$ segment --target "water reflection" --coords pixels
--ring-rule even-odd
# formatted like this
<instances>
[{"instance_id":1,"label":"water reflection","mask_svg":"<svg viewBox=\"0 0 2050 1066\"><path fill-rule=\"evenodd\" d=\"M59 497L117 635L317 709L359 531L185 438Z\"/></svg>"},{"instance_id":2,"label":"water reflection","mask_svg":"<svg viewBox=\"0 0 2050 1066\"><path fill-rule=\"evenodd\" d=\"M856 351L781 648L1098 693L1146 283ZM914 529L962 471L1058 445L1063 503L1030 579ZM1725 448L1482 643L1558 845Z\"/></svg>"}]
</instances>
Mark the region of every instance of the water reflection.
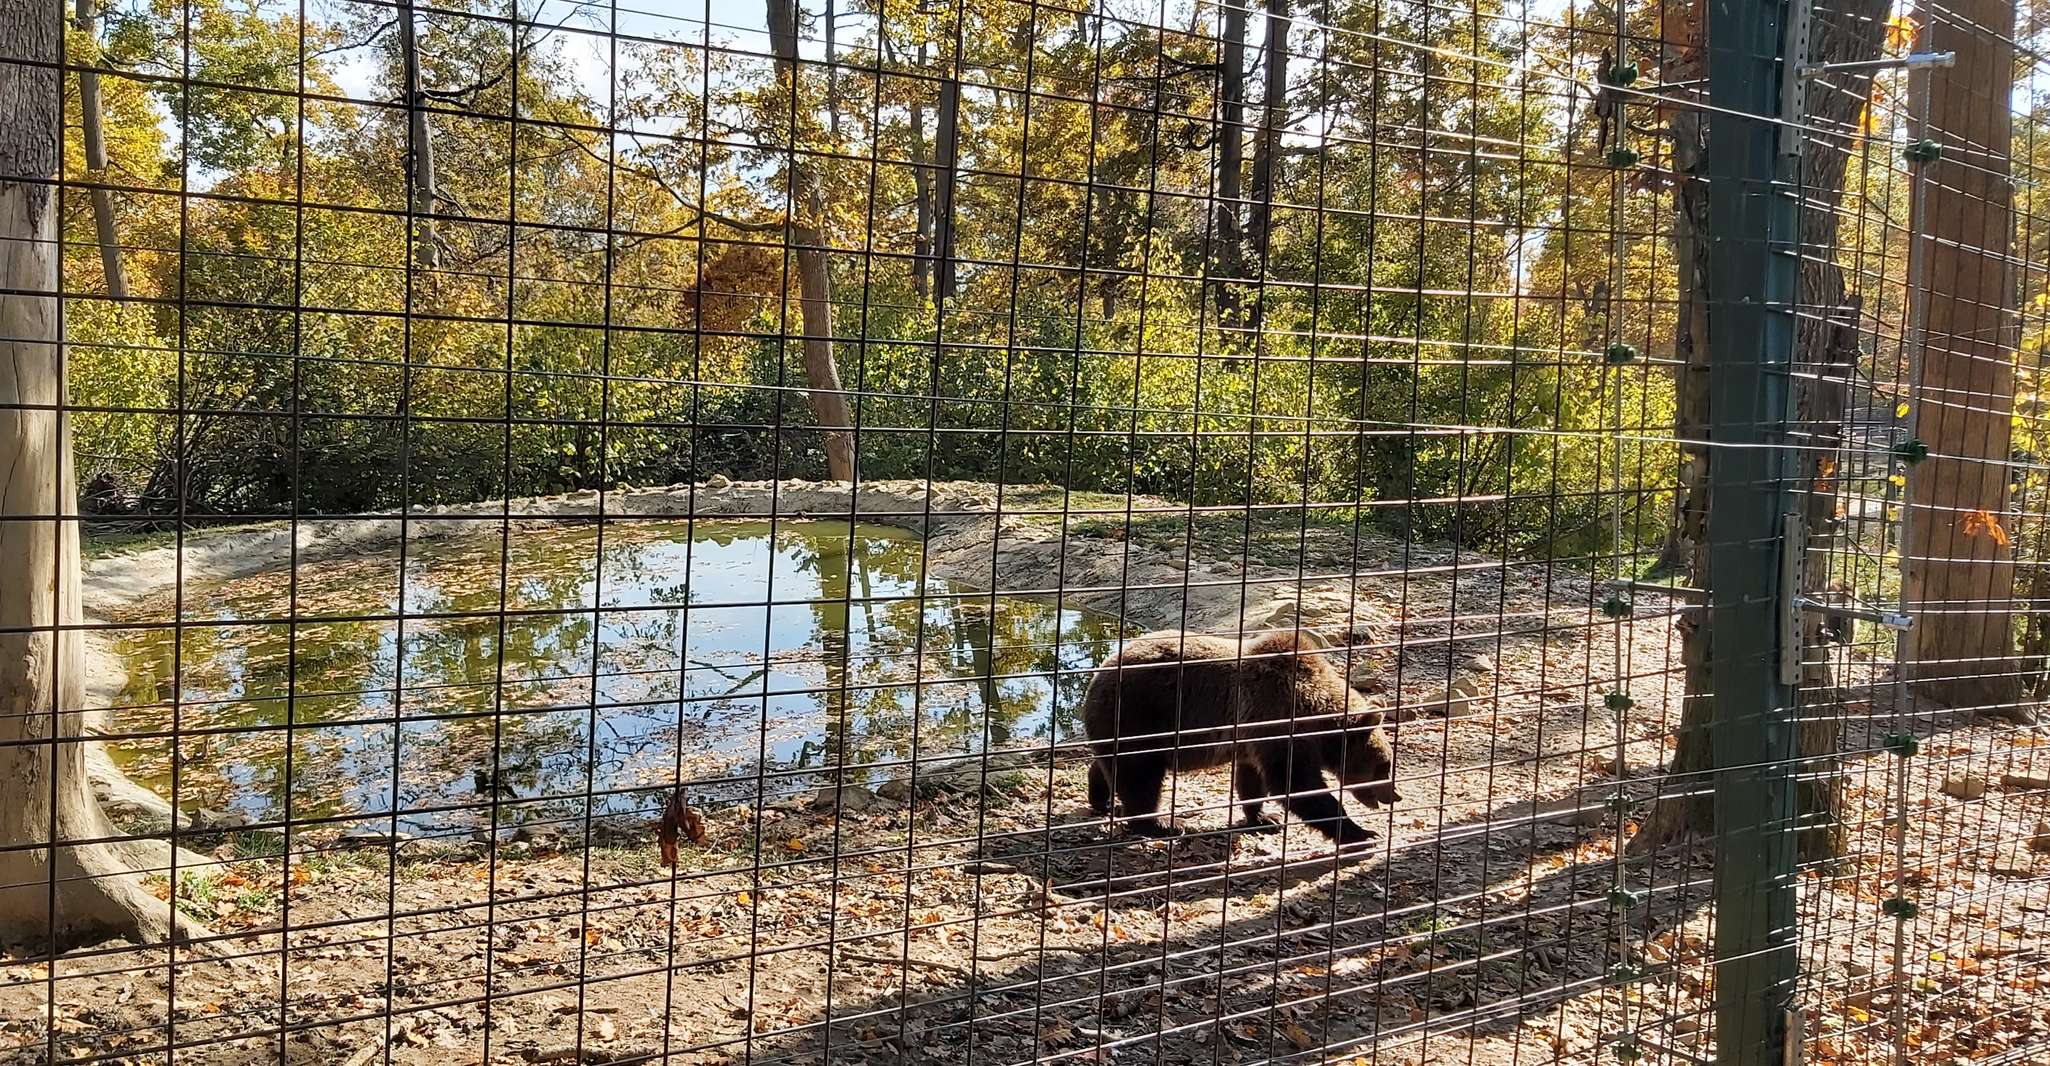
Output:
<instances>
[{"instance_id":1,"label":"water reflection","mask_svg":"<svg viewBox=\"0 0 2050 1066\"><path fill-rule=\"evenodd\" d=\"M494 795L504 822L581 813L585 794L596 794L595 814L647 806L633 790L683 779L706 798L757 799L763 769L771 792L812 788L844 764L857 782L895 775L908 757L1039 746L1067 738L1089 667L1110 653L1118 635L1113 620L1040 602L985 595L922 575L921 542L894 528L821 522L778 522L742 521L620 520L599 528L595 524L514 533L503 553L497 535L418 543L390 553L301 566L296 589L286 572L186 588L182 639L167 627L128 629L116 643L131 673L113 750L136 779L171 794L173 745L164 734L177 729L177 802L267 820L398 811L414 832L475 826ZM170 617L169 602L137 605L133 618Z\"/></svg>"}]
</instances>

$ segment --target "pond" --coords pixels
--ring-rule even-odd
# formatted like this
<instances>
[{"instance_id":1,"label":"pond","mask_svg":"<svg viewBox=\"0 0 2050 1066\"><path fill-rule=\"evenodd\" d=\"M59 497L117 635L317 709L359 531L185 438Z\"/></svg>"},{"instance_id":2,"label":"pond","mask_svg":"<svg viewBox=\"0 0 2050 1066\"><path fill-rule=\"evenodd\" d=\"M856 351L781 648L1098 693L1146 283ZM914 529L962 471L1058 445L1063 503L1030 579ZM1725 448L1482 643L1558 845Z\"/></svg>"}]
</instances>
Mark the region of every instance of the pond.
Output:
<instances>
[{"instance_id":1,"label":"pond","mask_svg":"<svg viewBox=\"0 0 2050 1066\"><path fill-rule=\"evenodd\" d=\"M452 833L490 824L508 825L582 815L587 794L593 815L649 809L661 800L644 789L683 780L694 802L759 802L817 787L844 765L847 779L870 785L907 773L905 759L1044 747L1069 739L1088 669L1116 649L1116 620L1035 600L996 596L923 575L922 541L895 527L804 521L633 519L531 530L415 542L408 549L319 561L246 578L187 584L182 599L138 603L114 643L130 674L112 724L114 757L134 779L170 796L183 808L231 812L257 821L397 813L407 833ZM171 617L181 610L183 629L139 623Z\"/></svg>"}]
</instances>

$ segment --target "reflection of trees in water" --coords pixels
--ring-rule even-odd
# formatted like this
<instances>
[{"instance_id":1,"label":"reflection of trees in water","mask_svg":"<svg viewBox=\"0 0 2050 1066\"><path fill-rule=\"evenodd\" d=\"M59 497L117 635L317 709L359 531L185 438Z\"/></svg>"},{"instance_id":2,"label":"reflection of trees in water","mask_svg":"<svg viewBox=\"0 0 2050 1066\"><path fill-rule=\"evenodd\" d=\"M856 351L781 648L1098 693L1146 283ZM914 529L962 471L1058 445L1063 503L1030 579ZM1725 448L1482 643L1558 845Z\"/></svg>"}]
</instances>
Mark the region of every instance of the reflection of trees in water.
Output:
<instances>
[{"instance_id":1,"label":"reflection of trees in water","mask_svg":"<svg viewBox=\"0 0 2050 1066\"><path fill-rule=\"evenodd\" d=\"M608 524L601 581L593 525L519 534L502 560L495 536L418 545L407 559L403 640L397 620L320 620L319 616L390 614L399 600L390 560L344 560L301 569L297 586L278 574L224 583L183 600L186 620L283 619L298 605L297 632L282 622L185 627L176 664L170 630L153 630L121 643L132 675L119 727L138 732L170 729L174 696L184 759L180 803L232 806L260 817L304 816L509 800L546 812L577 809L587 790L654 785L685 765L684 776L865 765L921 756L1062 737L1088 676L1080 671L1107 655L1118 635L1111 621L1028 601L968 594L922 575L921 543L901 533L826 523L777 523L772 546L767 522L697 523L686 576L683 522ZM121 750L137 777L168 789L168 741L138 740ZM708 622L685 607L709 599L704 589L756 589L745 602L763 601L752 624L743 606ZM767 600L810 600L808 609L769 607ZM294 747L287 781L287 695ZM769 698L769 687L809 690Z\"/></svg>"},{"instance_id":2,"label":"reflection of trees in water","mask_svg":"<svg viewBox=\"0 0 2050 1066\"><path fill-rule=\"evenodd\" d=\"M887 575L904 582L878 602L870 553L857 551L850 560L843 551L823 553L818 561L821 599L814 607L820 644L827 657L827 680L821 705L823 741L813 748L825 768L901 760L918 756L999 748L1014 744L1020 723L1029 723L1032 738L1051 740L1065 735L1087 677L1074 671L1105 658L1119 635L1113 621L1029 600L973 593L929 579L920 597L915 566Z\"/></svg>"}]
</instances>

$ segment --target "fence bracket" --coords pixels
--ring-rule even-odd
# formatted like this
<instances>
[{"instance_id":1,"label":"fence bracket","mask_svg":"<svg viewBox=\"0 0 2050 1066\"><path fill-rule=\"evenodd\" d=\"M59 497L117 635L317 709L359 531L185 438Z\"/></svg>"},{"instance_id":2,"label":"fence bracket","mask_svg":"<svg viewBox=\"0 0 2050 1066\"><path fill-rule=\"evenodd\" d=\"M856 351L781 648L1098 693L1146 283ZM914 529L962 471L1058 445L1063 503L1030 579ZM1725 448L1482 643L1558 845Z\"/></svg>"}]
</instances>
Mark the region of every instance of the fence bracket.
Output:
<instances>
[{"instance_id":1,"label":"fence bracket","mask_svg":"<svg viewBox=\"0 0 2050 1066\"><path fill-rule=\"evenodd\" d=\"M1912 69L1928 67L1951 67L1955 65L1956 53L1951 51L1938 52L1917 52L1906 56L1862 61L1850 61L1816 64L1805 64L1799 68L1799 76L1809 78L1828 73L1852 71L1876 71L1892 69Z\"/></svg>"},{"instance_id":2,"label":"fence bracket","mask_svg":"<svg viewBox=\"0 0 2050 1066\"><path fill-rule=\"evenodd\" d=\"M1778 135L1779 151L1786 156L1798 156L1803 140L1802 126L1806 116L1806 80L1803 76L1807 66L1810 44L1811 0L1792 0L1787 5L1784 47L1782 55Z\"/></svg>"},{"instance_id":3,"label":"fence bracket","mask_svg":"<svg viewBox=\"0 0 2050 1066\"><path fill-rule=\"evenodd\" d=\"M1856 603L1843 604L1833 603L1805 595L1796 597L1795 603L1801 612L1871 622L1895 631L1904 631L1912 628L1915 619L1909 615Z\"/></svg>"}]
</instances>

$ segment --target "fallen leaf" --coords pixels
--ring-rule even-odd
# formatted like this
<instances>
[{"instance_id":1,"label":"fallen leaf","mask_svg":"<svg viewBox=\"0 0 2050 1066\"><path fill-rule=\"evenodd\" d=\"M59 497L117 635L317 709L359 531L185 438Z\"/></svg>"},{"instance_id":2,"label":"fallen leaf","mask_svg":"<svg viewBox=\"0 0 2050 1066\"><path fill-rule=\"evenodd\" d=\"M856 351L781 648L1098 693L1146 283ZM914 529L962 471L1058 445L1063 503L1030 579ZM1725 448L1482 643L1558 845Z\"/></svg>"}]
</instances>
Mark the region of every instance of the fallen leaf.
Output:
<instances>
[{"instance_id":1,"label":"fallen leaf","mask_svg":"<svg viewBox=\"0 0 2050 1066\"><path fill-rule=\"evenodd\" d=\"M1967 512L1962 521L1962 530L1966 536L1988 535L2001 547L2011 547L2011 537L1994 516L1983 510Z\"/></svg>"}]
</instances>

